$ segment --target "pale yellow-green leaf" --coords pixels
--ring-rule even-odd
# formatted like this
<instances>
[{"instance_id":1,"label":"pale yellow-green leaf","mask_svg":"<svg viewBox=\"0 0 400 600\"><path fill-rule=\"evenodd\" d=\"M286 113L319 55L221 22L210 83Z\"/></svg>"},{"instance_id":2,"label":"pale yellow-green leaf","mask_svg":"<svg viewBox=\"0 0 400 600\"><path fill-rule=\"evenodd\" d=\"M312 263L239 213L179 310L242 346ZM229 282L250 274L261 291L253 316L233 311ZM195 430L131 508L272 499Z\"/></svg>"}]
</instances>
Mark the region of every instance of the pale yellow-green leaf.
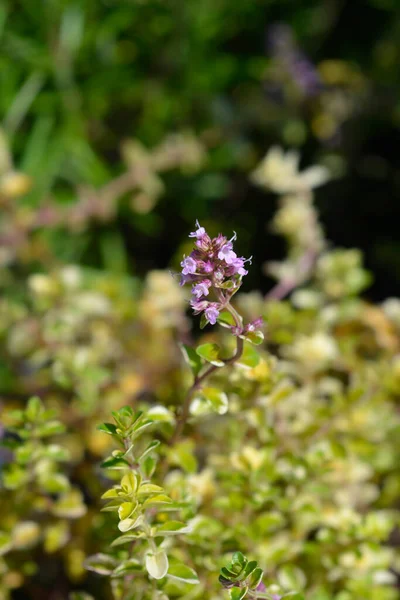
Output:
<instances>
[{"instance_id":1,"label":"pale yellow-green leaf","mask_svg":"<svg viewBox=\"0 0 400 600\"><path fill-rule=\"evenodd\" d=\"M146 568L150 576L156 579L162 579L166 574L168 570L169 563L168 562L168 558L165 552L161 550L161 551L154 553L149 553L146 557Z\"/></svg>"}]
</instances>

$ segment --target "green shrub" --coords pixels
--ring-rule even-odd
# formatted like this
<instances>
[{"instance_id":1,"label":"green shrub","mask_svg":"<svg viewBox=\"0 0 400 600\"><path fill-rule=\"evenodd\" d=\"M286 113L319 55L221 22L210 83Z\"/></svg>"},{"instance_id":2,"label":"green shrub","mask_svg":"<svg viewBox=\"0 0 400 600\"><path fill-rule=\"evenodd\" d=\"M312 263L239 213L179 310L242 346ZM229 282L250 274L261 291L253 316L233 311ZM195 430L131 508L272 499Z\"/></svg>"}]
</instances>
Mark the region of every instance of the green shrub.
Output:
<instances>
[{"instance_id":1,"label":"green shrub","mask_svg":"<svg viewBox=\"0 0 400 600\"><path fill-rule=\"evenodd\" d=\"M291 597L312 600L396 600L395 575L399 566L391 536L399 520L399 363L400 301L391 299L376 307L358 296L369 281L358 251L329 248L313 205L312 188L325 182L329 173L320 166L299 173L296 156L273 148L252 176L257 184L283 194L272 226L288 240L288 258L268 267L279 281L264 298L259 292L238 293L245 270L226 238L217 238L214 255L222 253L205 295L204 289L192 305L204 328L195 347L187 314L187 291L166 271L151 271L143 282L130 276L49 262L43 272L28 274L17 255L2 268L1 285L6 292L0 299L2 434L3 441L0 498L1 598L46 597L53 588L64 598L164 599L269 598ZM194 286L200 281L187 257L181 262ZM27 231L26 244L33 244L34 233ZM199 224L193 242L205 234Z\"/></svg>"}]
</instances>

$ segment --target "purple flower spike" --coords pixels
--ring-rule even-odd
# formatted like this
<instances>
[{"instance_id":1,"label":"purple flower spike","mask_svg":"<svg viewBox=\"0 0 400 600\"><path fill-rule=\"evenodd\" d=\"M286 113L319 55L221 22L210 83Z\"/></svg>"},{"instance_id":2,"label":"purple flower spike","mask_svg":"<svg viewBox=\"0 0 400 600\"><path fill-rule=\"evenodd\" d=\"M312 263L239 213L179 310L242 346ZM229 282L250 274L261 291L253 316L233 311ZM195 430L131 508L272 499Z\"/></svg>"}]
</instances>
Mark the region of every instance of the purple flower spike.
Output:
<instances>
[{"instance_id":1,"label":"purple flower spike","mask_svg":"<svg viewBox=\"0 0 400 600\"><path fill-rule=\"evenodd\" d=\"M214 325L220 313L229 302L231 297L241 285L241 277L248 273L244 266L249 259L237 256L233 249L233 243L236 239L236 233L229 241L224 235L219 234L212 239L203 227L196 220L196 230L190 233L189 237L194 238L194 248L190 255L182 260L181 285L192 284L192 294L191 305L195 314L204 313L208 323ZM217 301L208 302L205 298L211 296Z\"/></svg>"},{"instance_id":2,"label":"purple flower spike","mask_svg":"<svg viewBox=\"0 0 400 600\"><path fill-rule=\"evenodd\" d=\"M189 256L190 257L185 257L183 261L181 263L182 268L183 266L182 273L183 275L187 275L196 273L196 266L197 268L196 262L193 258Z\"/></svg>"},{"instance_id":3,"label":"purple flower spike","mask_svg":"<svg viewBox=\"0 0 400 600\"><path fill-rule=\"evenodd\" d=\"M205 313L205 315L208 321L211 325L215 325L218 317L220 313L219 312L215 305L210 304L208 308L206 308Z\"/></svg>"}]
</instances>

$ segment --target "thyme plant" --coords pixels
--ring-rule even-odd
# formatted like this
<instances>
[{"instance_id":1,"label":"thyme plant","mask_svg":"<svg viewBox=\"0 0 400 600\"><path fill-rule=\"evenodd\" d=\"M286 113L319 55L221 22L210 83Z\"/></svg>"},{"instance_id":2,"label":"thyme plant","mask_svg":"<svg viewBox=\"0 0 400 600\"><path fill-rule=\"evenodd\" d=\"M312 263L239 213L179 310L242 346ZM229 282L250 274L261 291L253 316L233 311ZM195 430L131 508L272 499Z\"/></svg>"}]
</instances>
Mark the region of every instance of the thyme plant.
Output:
<instances>
[{"instance_id":1,"label":"thyme plant","mask_svg":"<svg viewBox=\"0 0 400 600\"><path fill-rule=\"evenodd\" d=\"M75 600L215 600L219 599L396 600L400 566L396 552L399 487L400 301L393 298L375 306L359 296L370 280L358 250L332 248L324 235L313 201L313 189L329 177L324 166L299 171L297 155L273 148L252 175L253 182L281 196L272 227L288 241L288 258L268 267L278 280L268 294L241 291L250 261L236 252L236 237L210 236L201 222L190 235L192 250L181 259L180 285L168 271L152 271L144 280L50 261L44 270L21 279L7 260L1 274L0 320L1 370L0 598L36 597ZM200 331L193 337L187 313L189 307L199 319ZM23 230L30 249L35 247L30 231Z\"/></svg>"}]
</instances>

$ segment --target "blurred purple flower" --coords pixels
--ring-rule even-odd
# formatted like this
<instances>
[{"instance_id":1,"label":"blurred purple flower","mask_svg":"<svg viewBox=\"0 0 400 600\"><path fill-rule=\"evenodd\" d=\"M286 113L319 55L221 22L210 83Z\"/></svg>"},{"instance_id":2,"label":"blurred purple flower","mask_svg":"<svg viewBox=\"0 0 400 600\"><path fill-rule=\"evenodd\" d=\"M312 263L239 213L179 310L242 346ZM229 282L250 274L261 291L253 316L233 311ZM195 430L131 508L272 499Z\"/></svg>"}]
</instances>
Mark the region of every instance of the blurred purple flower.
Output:
<instances>
[{"instance_id":1,"label":"blurred purple flower","mask_svg":"<svg viewBox=\"0 0 400 600\"><path fill-rule=\"evenodd\" d=\"M291 77L306 96L313 96L320 92L322 88L322 82L315 66L301 49L295 40L291 27L281 22L270 27L267 33L267 52L280 62Z\"/></svg>"}]
</instances>

